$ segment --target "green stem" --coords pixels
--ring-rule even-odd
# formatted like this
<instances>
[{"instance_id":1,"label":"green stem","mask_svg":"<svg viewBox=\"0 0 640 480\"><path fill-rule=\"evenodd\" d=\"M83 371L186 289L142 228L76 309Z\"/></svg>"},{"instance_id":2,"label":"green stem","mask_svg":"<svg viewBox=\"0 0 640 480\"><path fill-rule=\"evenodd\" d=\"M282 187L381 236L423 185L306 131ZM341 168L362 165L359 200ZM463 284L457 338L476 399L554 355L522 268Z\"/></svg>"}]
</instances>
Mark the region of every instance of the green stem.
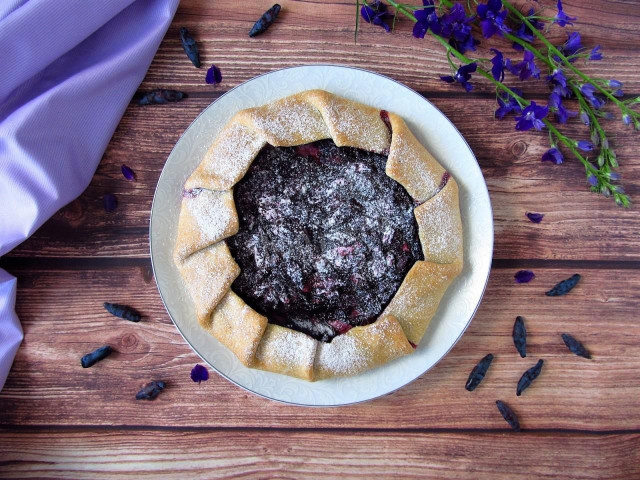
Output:
<instances>
[{"instance_id":1,"label":"green stem","mask_svg":"<svg viewBox=\"0 0 640 480\"><path fill-rule=\"evenodd\" d=\"M389 5L391 6L414 22L418 22L415 16L405 8L403 4L400 3L393 0L388 0Z\"/></svg>"},{"instance_id":2,"label":"green stem","mask_svg":"<svg viewBox=\"0 0 640 480\"><path fill-rule=\"evenodd\" d=\"M545 125L561 142L567 146L589 172L597 176L599 172L592 164L576 150L575 142L563 135L546 117L543 121ZM491 73L481 68L477 68L476 72L487 79L498 88L506 92L515 99L523 106L529 106L531 102L523 98L501 82L494 79ZM455 56L466 64L472 63L473 61L453 48L443 37L430 32L432 36L436 38L445 48Z\"/></svg>"},{"instance_id":3,"label":"green stem","mask_svg":"<svg viewBox=\"0 0 640 480\"><path fill-rule=\"evenodd\" d=\"M601 87L598 82L594 82L586 75L578 69L564 56L562 52L546 39L546 37L535 28L523 14L506 0L501 1L504 6L526 24L536 37L542 41L549 51L553 53L560 58L567 67L586 82L591 84L614 103L622 110L626 113L627 109L626 106L619 100L609 92ZM528 50L535 54L535 52L530 46Z\"/></svg>"},{"instance_id":4,"label":"green stem","mask_svg":"<svg viewBox=\"0 0 640 480\"><path fill-rule=\"evenodd\" d=\"M559 131L546 117L543 122L552 134L566 146L583 165L588 172L598 177L600 173L577 149L574 142ZM523 106L528 106L531 102L518 95L501 82L494 79L491 73L481 68L477 68L476 72L488 80L501 90L507 93L518 101ZM475 62L461 53L453 47L442 37L429 30L429 34L434 37L443 45L447 52L452 54L466 65ZM555 67L543 54L529 44L516 37L509 35L510 38L529 50L551 68ZM389 4L414 22L418 22L416 18L413 14L406 10L402 4L393 0L387 0ZM545 44L559 54L560 58L566 59L557 49L542 37ZM526 22L531 29L538 34L537 30L521 15L519 11L516 11L519 17ZM584 76L581 72L577 71L580 76L584 77L588 82L592 82L589 78ZM508 5L508 8L513 9L505 0L503 0L503 4ZM448 0L443 0L441 2L450 6ZM568 65L576 72L572 65ZM614 96L616 103L620 103Z\"/></svg>"}]
</instances>

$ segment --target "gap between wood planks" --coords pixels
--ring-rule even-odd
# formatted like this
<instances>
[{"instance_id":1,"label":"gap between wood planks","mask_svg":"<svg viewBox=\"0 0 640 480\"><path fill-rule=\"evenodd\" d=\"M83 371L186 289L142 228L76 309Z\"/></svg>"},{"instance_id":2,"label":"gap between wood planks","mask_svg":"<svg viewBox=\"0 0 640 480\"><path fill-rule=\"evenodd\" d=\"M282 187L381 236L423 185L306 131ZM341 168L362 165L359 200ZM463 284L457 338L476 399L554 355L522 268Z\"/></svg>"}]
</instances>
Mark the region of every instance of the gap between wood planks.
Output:
<instances>
[{"instance_id":1,"label":"gap between wood planks","mask_svg":"<svg viewBox=\"0 0 640 480\"><path fill-rule=\"evenodd\" d=\"M431 90L427 91L415 91L427 100L431 98L442 98L457 99L455 98L467 99L471 98L478 99L495 99L496 96L494 92L487 92L477 91L469 92L454 90L449 91L439 90ZM186 98L210 98L213 102L237 87L233 87L229 90L209 91L196 91L180 90L187 95ZM131 103L136 104L138 96L149 91L149 89L142 89L137 92L133 98ZM542 101L547 98L539 95L532 95L531 100ZM638 95L632 92L625 92L625 97L631 97ZM179 86L174 87L179 89Z\"/></svg>"},{"instance_id":2,"label":"gap between wood planks","mask_svg":"<svg viewBox=\"0 0 640 480\"><path fill-rule=\"evenodd\" d=\"M355 433L426 434L517 434L552 435L561 434L591 436L622 435L640 434L640 429L592 430L559 428L555 429L544 428L534 429L523 429L519 432L514 432L509 428L413 428L349 427L342 428L332 427L302 427L298 428L288 427L262 427L240 426L236 427L224 426L202 426L138 425L73 425L51 424L26 425L16 424L2 424L0 428L0 435L6 432L13 431L28 433L40 432L47 429L52 430L80 432L87 431L140 431L205 432L265 432L318 433L328 434Z\"/></svg>"},{"instance_id":3,"label":"gap between wood planks","mask_svg":"<svg viewBox=\"0 0 640 480\"><path fill-rule=\"evenodd\" d=\"M25 270L29 269L46 270L72 270L95 269L105 269L123 267L150 267L150 257L135 257L130 257L0 257L0 268L10 270ZM640 261L590 260L557 260L535 259L504 259L494 258L490 269L522 269L545 268L585 269L612 270L623 270L640 269Z\"/></svg>"}]
</instances>

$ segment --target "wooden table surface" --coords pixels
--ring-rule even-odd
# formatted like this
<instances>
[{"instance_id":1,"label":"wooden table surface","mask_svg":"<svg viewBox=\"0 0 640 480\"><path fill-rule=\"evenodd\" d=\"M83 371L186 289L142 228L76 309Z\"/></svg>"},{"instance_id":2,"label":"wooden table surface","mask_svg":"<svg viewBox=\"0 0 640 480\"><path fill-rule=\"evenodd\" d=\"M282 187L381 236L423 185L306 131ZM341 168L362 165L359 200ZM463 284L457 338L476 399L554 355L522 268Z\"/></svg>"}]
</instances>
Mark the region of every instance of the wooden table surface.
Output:
<instances>
[{"instance_id":1,"label":"wooden table surface","mask_svg":"<svg viewBox=\"0 0 640 480\"><path fill-rule=\"evenodd\" d=\"M551 478L640 478L640 219L635 206L626 210L586 190L582 167L572 158L560 167L539 162L548 142L544 132L515 133L513 120L493 120L494 92L481 80L470 95L437 79L448 72L447 62L437 42L411 38L409 21L401 21L394 35L364 23L356 47L353 41L354 1L285 1L276 25L260 37L249 39L246 32L270 2L183 0L140 89L178 88L190 95L181 103L148 107L130 104L88 189L0 262L1 266L19 278L17 308L26 335L0 398L0 477L148 478L235 476L300 478L343 475L367 478L386 476L478 479ZM155 185L171 148L198 113L229 89L254 76L286 66L336 62L382 73L422 93L452 120L475 152L489 187L495 220L495 251L488 288L472 325L451 352L432 370L398 392L367 403L347 407L310 409L283 405L251 395L212 372L211 380L198 386L189 379L190 368L200 361L176 330L163 307L151 271L148 244L149 213ZM640 94L639 5L636 0L565 0L565 11L577 16L585 45L601 44L606 58L585 68L589 72L624 82L626 94ZM628 193L640 202L640 136L616 122L608 122ZM216 88L204 83L205 68L196 70L187 59L178 40L178 28L186 25L199 40L204 65L214 62L223 72L224 82ZM148 320L136 325L108 315L101 306L104 301L130 304L143 312ZM489 351L497 357L482 385L472 393L463 390L469 371ZM515 316L524 315L529 333L528 358L519 359L510 337ZM546 361L543 373L523 397L515 397L516 380L540 357ZM112 344L119 353L90 369L82 370L78 358L102 344ZM581 284L565 298L547 298L542 293L560 279L580 272ZM163 379L170 385L155 402L136 402L135 393L149 379ZM566 330L584 341L594 355L590 361L569 354L558 335ZM523 432L511 432L494 405L497 398L508 402L520 416ZM537 278L529 284L515 285L512 275L521 268L534 269ZM101 196L115 192L120 206L112 214L103 211ZM540 82L532 82L524 88L543 102L549 90ZM119 171L124 162L137 172L138 182L126 182ZM525 219L526 210L546 213L539 226ZM567 33L554 26L553 39L562 41ZM585 132L573 121L567 132Z\"/></svg>"}]
</instances>

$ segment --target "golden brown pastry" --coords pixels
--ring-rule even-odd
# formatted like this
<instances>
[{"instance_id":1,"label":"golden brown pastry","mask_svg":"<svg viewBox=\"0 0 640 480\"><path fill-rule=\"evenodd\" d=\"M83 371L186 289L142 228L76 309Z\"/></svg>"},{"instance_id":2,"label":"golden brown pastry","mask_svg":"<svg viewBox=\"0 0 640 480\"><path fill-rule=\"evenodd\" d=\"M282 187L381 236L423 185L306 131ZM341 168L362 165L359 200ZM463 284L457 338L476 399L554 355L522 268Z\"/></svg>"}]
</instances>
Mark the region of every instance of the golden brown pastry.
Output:
<instances>
[{"instance_id":1,"label":"golden brown pastry","mask_svg":"<svg viewBox=\"0 0 640 480\"><path fill-rule=\"evenodd\" d=\"M425 333L447 288L463 269L463 247L457 183L415 138L401 117L319 90L309 90L257 107L238 112L217 137L199 165L186 182L174 258L194 302L197 315L202 326L228 348L247 366L292 376L310 381L357 374L413 352ZM414 212L424 259L416 262L408 272L395 295L374 323L349 329L328 343L319 341L301 332L270 323L229 288L240 272L224 240L238 233L238 219L233 198L233 186L243 177L258 154L268 144L278 147L303 145L323 139L332 139L337 146L347 146L387 155L386 174L401 184L417 205Z\"/></svg>"}]
</instances>

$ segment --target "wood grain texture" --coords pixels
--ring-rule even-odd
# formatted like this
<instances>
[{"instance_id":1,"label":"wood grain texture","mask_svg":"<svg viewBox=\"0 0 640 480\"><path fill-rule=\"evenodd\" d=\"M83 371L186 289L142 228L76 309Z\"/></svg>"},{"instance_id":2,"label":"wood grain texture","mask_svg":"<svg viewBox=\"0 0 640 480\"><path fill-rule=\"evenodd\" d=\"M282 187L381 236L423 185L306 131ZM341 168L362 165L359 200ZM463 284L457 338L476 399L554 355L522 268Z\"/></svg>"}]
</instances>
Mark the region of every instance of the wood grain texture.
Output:
<instances>
[{"instance_id":1,"label":"wood grain texture","mask_svg":"<svg viewBox=\"0 0 640 480\"><path fill-rule=\"evenodd\" d=\"M472 480L487 478L498 480L533 479L631 479L640 476L640 434L619 435L482 433L342 432L238 430L191 431L177 430L96 431L76 429L69 431L44 430L33 433L0 429L0 477L5 478L99 478L103 479L138 478L278 478L297 479L320 478L416 478ZM496 472L496 465L501 465L501 471Z\"/></svg>"},{"instance_id":2,"label":"wood grain texture","mask_svg":"<svg viewBox=\"0 0 640 480\"><path fill-rule=\"evenodd\" d=\"M188 60L179 42L178 30L182 25L190 29L199 41L203 68L215 63L223 72L223 88L232 87L256 75L290 66L318 63L339 63L367 69L390 76L418 90L452 91L452 87L444 85L438 77L451 73L442 47L434 38L416 39L411 34L413 25L409 19L400 18L394 33L386 33L382 28L361 22L357 45L354 44L355 16L355 1L282 1L282 10L276 22L265 34L249 39L247 35L252 25L273 2L269 0L254 1L240 8L234 0L215 1L190 0L183 1L142 85L145 90L161 85L186 87L189 91L212 91L204 82L205 68L195 69ZM640 20L640 10L635 0L597 1L569 0L563 3L565 12L580 19L576 24L586 47L602 45L605 57L601 63L593 62L584 68L586 73L615 78L625 83L630 94L640 92L640 80L636 74L640 66L638 54L631 54L637 46L637 24ZM469 57L492 58L489 47L499 48L514 59L521 59L523 55L511 49L511 42L494 37L489 41L483 41L476 52L470 52ZM556 26L550 30L550 39L557 44L564 43L568 30ZM527 91L548 92L542 82L525 82ZM555 2L542 2L548 16L556 15ZM493 92L487 81L477 81L477 90ZM540 9L540 4L530 1L518 1L513 4ZM479 39L483 37L477 28L473 35Z\"/></svg>"},{"instance_id":3,"label":"wood grain texture","mask_svg":"<svg viewBox=\"0 0 640 480\"><path fill-rule=\"evenodd\" d=\"M411 38L409 21L401 20L394 34L363 23L357 47L353 42L355 8L352 0L282 1L283 10L275 25L264 35L249 40L248 28L274 1L183 0L140 89L178 88L190 96L178 104L149 107L129 106L87 191L55 216L0 263L19 278L17 310L26 335L0 399L0 478L318 478L595 479L640 479L640 326L638 319L640 278L640 221L635 208L624 210L586 191L581 167L573 159L558 167L539 163L548 141L542 132L515 133L512 119L493 121L495 102L490 85L478 79L471 95L438 80L450 71L439 43ZM450 118L474 150L490 190L496 232L494 268L481 307L463 338L435 368L399 391L368 403L335 409L307 409L278 404L247 393L214 373L209 381L197 386L188 376L198 359L178 333L160 302L148 259L148 222L153 193L164 162L180 135L203 109L227 90L257 75L288 66L335 62L379 72L421 92ZM636 0L563 0L565 12L580 19L576 25L586 46L602 45L606 59L583 67L591 74L624 82L627 95L640 94L638 35L640 8ZM636 201L640 192L640 136L615 122L604 122L616 148L626 189ZM222 69L224 82L216 88L204 83L206 68L194 69L181 48L177 34L186 25L199 42L204 68L214 63ZM483 383L472 393L463 390L468 372L489 351L496 357ZM131 304L147 317L137 325L111 316L101 307L104 301ZM520 359L510 338L515 316L526 317L529 357ZM134 401L135 392L150 379L164 379L169 386L154 403ZM514 396L517 379L539 358L545 359L543 373L521 397ZM547 298L542 292L577 271L584 279L566 298ZM81 369L78 358L102 344L111 344L118 352L89 369ZM513 434L495 408L496 398L508 402L518 414L525 432ZM594 355L591 362L568 353L559 335L565 331L582 340ZM516 82L508 75L509 84L521 86L529 96L543 103L549 91L543 82ZM514 285L515 269L533 267L537 278L528 285ZM100 198L106 193L116 193L120 204L115 213L105 213ZM126 182L119 172L123 162L136 170L138 182ZM574 120L565 131L579 139L587 139L588 133ZM543 223L534 226L524 218L526 210L546 213ZM518 60L506 41L492 39L491 44ZM560 44L571 29L551 28L553 40ZM491 57L485 44L471 56ZM546 13L553 16L555 1L546 0ZM522 8L541 4L518 0Z\"/></svg>"},{"instance_id":4,"label":"wood grain texture","mask_svg":"<svg viewBox=\"0 0 640 480\"><path fill-rule=\"evenodd\" d=\"M433 102L454 122L476 154L489 188L494 213L495 231L495 258L509 259L524 258L547 259L640 260L637 239L640 235L640 217L635 206L629 209L618 208L612 201L588 192L583 169L573 158L558 166L540 162L540 158L548 146L547 134L532 132L518 134L513 130L514 120L495 121L492 117L495 100L477 97L434 98ZM130 106L118 128L106 153L88 189L76 200L59 212L33 236L8 255L13 256L93 257L98 256L136 257L148 255L148 225L153 193L166 158L181 134L195 118L218 94L192 97L178 104L150 107ZM615 135L610 139L620 158L625 187L632 197L640 194L640 160L636 153L640 148L640 136L613 123ZM102 195L114 192L120 201L116 212L105 212L102 205ZM547 215L541 225L533 225L524 217L527 211L543 212ZM119 170L123 162L135 170L138 180L133 182L126 181ZM585 138L589 134L575 121L566 129L578 138Z\"/></svg>"},{"instance_id":5,"label":"wood grain texture","mask_svg":"<svg viewBox=\"0 0 640 480\"><path fill-rule=\"evenodd\" d=\"M536 269L536 279L528 285L515 285L512 269L494 269L481 307L463 338L435 368L398 392L368 403L336 409L309 409L278 404L249 394L214 373L207 383L195 384L188 378L191 367L200 361L172 325L160 301L147 262L135 262L141 265L99 269L73 268L63 270L11 269L19 278L17 311L25 331L25 338L7 382L0 395L0 425L125 425L320 428L508 428L500 416L496 415L495 399L506 401L519 413L524 429L576 429L594 431L640 429L640 325L638 321L640 270L578 269L584 278L567 297L545 298L543 291L575 271L563 269ZM463 388L472 366L490 351L496 357L483 383L472 394ZM124 303L139 309L146 319L136 325L110 315L101 307L104 301ZM529 336L527 359L520 359L512 343L511 331L516 315L524 315ZM541 377L520 397L514 396L517 379L540 358L546 361ZM133 399L140 386L153 379L165 380L169 386L154 403L140 402ZM90 369L80 368L80 356L107 343L119 351ZM589 361L569 353L559 336L566 331L584 342L595 358Z\"/></svg>"}]
</instances>

